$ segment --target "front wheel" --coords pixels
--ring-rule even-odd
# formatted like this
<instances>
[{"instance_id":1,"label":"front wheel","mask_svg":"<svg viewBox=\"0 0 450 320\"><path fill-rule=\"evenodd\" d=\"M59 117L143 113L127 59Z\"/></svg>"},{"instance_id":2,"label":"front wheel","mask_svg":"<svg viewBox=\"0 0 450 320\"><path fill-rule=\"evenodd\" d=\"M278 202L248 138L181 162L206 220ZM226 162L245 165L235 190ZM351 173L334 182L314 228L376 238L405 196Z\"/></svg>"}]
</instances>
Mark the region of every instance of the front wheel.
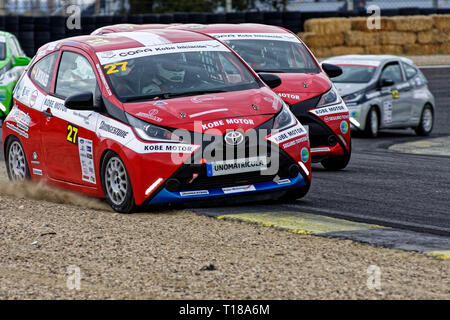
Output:
<instances>
[{"instance_id":1,"label":"front wheel","mask_svg":"<svg viewBox=\"0 0 450 320\"><path fill-rule=\"evenodd\" d=\"M30 174L28 165L24 149L18 138L13 136L9 139L7 144L5 157L8 176L10 180L15 181L24 181L30 179Z\"/></svg>"},{"instance_id":2,"label":"front wheel","mask_svg":"<svg viewBox=\"0 0 450 320\"><path fill-rule=\"evenodd\" d=\"M102 187L108 204L116 211L120 213L131 213L135 208L135 204L134 197L129 176L124 164L119 155L109 150L102 161L101 176Z\"/></svg>"},{"instance_id":3,"label":"front wheel","mask_svg":"<svg viewBox=\"0 0 450 320\"><path fill-rule=\"evenodd\" d=\"M369 111L367 116L365 129L365 133L368 137L375 138L378 136L379 126L379 117L377 109L375 107L371 107Z\"/></svg>"},{"instance_id":4,"label":"front wheel","mask_svg":"<svg viewBox=\"0 0 450 320\"><path fill-rule=\"evenodd\" d=\"M431 132L433 128L434 122L434 116L433 111L430 105L426 105L423 109L419 126L415 129L417 135L422 136L428 136Z\"/></svg>"}]
</instances>

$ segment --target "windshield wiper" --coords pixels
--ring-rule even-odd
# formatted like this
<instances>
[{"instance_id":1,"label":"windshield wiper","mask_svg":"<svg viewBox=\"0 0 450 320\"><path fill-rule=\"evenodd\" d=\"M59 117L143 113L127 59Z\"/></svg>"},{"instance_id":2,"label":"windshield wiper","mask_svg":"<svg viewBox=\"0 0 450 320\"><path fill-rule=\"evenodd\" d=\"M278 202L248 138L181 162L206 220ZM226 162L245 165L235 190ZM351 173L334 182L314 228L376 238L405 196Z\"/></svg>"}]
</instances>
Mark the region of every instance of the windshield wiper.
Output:
<instances>
[{"instance_id":1,"label":"windshield wiper","mask_svg":"<svg viewBox=\"0 0 450 320\"><path fill-rule=\"evenodd\" d=\"M285 73L285 71L279 70L272 70L258 69L254 69L255 72L260 73Z\"/></svg>"},{"instance_id":2,"label":"windshield wiper","mask_svg":"<svg viewBox=\"0 0 450 320\"><path fill-rule=\"evenodd\" d=\"M217 93L227 92L230 90L222 89L214 89L212 90L200 90L196 91L180 92L176 92L172 93L168 92L162 92L158 94L144 95L141 96L127 97L124 98L125 102L137 101L142 100L155 100L168 99L185 96L189 96L206 94Z\"/></svg>"},{"instance_id":3,"label":"windshield wiper","mask_svg":"<svg viewBox=\"0 0 450 320\"><path fill-rule=\"evenodd\" d=\"M206 94L217 93L228 92L228 90L220 89L215 89L211 90L206 90L190 91L184 92L166 93L162 93L163 97L166 99L174 98L176 97L189 96Z\"/></svg>"},{"instance_id":4,"label":"windshield wiper","mask_svg":"<svg viewBox=\"0 0 450 320\"><path fill-rule=\"evenodd\" d=\"M125 102L128 102L142 100L152 100L162 95L160 94L150 94L152 95L148 95L136 96L126 97L124 98ZM158 98L157 100L159 100Z\"/></svg>"}]
</instances>

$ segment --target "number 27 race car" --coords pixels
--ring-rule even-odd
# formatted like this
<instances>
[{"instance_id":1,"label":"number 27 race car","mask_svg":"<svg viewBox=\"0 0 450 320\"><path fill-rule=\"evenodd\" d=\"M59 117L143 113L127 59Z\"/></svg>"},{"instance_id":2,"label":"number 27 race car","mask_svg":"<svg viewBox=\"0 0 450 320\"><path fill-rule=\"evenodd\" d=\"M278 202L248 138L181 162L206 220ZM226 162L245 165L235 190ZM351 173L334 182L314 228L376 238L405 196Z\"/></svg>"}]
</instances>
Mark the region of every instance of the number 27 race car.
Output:
<instances>
[{"instance_id":1,"label":"number 27 race car","mask_svg":"<svg viewBox=\"0 0 450 320\"><path fill-rule=\"evenodd\" d=\"M265 73L257 74L224 44L206 35L183 30L153 30L149 31L121 32L100 36L81 36L50 43L41 48L19 81L15 90L13 108L3 124L3 142L8 175L13 180L44 180L49 184L105 199L115 211L126 213L133 211L136 206L238 197L245 199L294 199L302 197L308 192L311 179L311 164L308 133L280 97L271 90L282 82L278 76Z\"/></svg>"}]
</instances>

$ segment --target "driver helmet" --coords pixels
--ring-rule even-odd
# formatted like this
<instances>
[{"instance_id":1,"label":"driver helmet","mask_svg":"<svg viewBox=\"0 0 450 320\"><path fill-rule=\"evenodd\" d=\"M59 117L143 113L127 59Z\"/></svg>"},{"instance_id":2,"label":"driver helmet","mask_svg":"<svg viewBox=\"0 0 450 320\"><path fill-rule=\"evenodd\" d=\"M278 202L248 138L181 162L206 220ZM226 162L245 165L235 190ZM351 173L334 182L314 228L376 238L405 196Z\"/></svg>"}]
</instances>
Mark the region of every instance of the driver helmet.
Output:
<instances>
[{"instance_id":1,"label":"driver helmet","mask_svg":"<svg viewBox=\"0 0 450 320\"><path fill-rule=\"evenodd\" d=\"M171 61L162 61L157 64L157 69L159 76L165 80L175 83L180 83L184 82L185 75L186 73L184 60L180 57Z\"/></svg>"}]
</instances>

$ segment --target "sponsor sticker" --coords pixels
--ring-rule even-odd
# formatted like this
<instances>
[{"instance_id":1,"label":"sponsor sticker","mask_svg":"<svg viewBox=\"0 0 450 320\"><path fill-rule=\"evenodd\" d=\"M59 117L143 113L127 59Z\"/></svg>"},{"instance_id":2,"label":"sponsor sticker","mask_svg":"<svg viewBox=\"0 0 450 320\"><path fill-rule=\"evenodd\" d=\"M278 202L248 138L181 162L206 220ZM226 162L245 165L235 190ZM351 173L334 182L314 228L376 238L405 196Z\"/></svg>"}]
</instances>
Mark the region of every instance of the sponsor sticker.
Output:
<instances>
[{"instance_id":1,"label":"sponsor sticker","mask_svg":"<svg viewBox=\"0 0 450 320\"><path fill-rule=\"evenodd\" d=\"M340 129L343 134L346 134L348 131L348 122L346 121L342 121L340 124Z\"/></svg>"},{"instance_id":2,"label":"sponsor sticker","mask_svg":"<svg viewBox=\"0 0 450 320\"><path fill-rule=\"evenodd\" d=\"M392 101L385 101L383 104L383 122L386 123L391 123L392 121Z\"/></svg>"},{"instance_id":3,"label":"sponsor sticker","mask_svg":"<svg viewBox=\"0 0 450 320\"><path fill-rule=\"evenodd\" d=\"M303 126L299 123L293 127L288 129L272 135L266 139L277 144L280 144L291 139L298 137L302 135L306 135L308 133L307 132Z\"/></svg>"},{"instance_id":4,"label":"sponsor sticker","mask_svg":"<svg viewBox=\"0 0 450 320\"><path fill-rule=\"evenodd\" d=\"M78 140L78 144L79 154L82 172L82 180L91 183L96 184L95 169L94 165L93 152L93 144L92 140L87 139L79 137Z\"/></svg>"},{"instance_id":5,"label":"sponsor sticker","mask_svg":"<svg viewBox=\"0 0 450 320\"><path fill-rule=\"evenodd\" d=\"M32 170L34 175L38 175L42 176L43 173L42 170L36 168L32 168L34 169Z\"/></svg>"},{"instance_id":6,"label":"sponsor sticker","mask_svg":"<svg viewBox=\"0 0 450 320\"><path fill-rule=\"evenodd\" d=\"M196 190L192 191L184 191L180 192L180 196L193 196L204 195L208 195L209 193L209 191L207 190Z\"/></svg>"},{"instance_id":7,"label":"sponsor sticker","mask_svg":"<svg viewBox=\"0 0 450 320\"><path fill-rule=\"evenodd\" d=\"M298 95L286 93L278 93L278 95L282 98L286 98L296 100L300 100L300 96Z\"/></svg>"},{"instance_id":8,"label":"sponsor sticker","mask_svg":"<svg viewBox=\"0 0 450 320\"><path fill-rule=\"evenodd\" d=\"M249 40L253 39L262 40L273 40L280 41L295 42L299 42L298 38L294 35L289 33L218 33L216 34L210 34L215 38L223 41L232 40Z\"/></svg>"},{"instance_id":9,"label":"sponsor sticker","mask_svg":"<svg viewBox=\"0 0 450 320\"><path fill-rule=\"evenodd\" d=\"M247 185L243 186L239 186L233 187L222 188L222 191L226 194L236 193L243 192L254 191L257 189L253 186L255 185Z\"/></svg>"},{"instance_id":10,"label":"sponsor sticker","mask_svg":"<svg viewBox=\"0 0 450 320\"><path fill-rule=\"evenodd\" d=\"M235 118L231 118L233 119L228 119L218 120L210 122L203 124L202 125L203 130L211 129L216 127L220 127L220 126L237 124L254 125L254 123L253 119Z\"/></svg>"},{"instance_id":11,"label":"sponsor sticker","mask_svg":"<svg viewBox=\"0 0 450 320\"><path fill-rule=\"evenodd\" d=\"M137 113L136 116L148 119L156 122L160 122L163 120L162 118L157 116L157 115L159 111L157 109L153 109L149 111L147 112L149 113L141 112Z\"/></svg>"},{"instance_id":12,"label":"sponsor sticker","mask_svg":"<svg viewBox=\"0 0 450 320\"><path fill-rule=\"evenodd\" d=\"M290 147L301 143L304 142L308 141L308 137L306 136L303 137L286 143L282 146L285 149Z\"/></svg>"},{"instance_id":13,"label":"sponsor sticker","mask_svg":"<svg viewBox=\"0 0 450 320\"><path fill-rule=\"evenodd\" d=\"M101 52L97 55L101 64L109 64L129 59L155 55L174 53L189 52L212 51L221 51L228 52L229 49L216 40L209 40L207 41L202 41L179 43L162 44L156 45L151 45L144 47L139 47L109 51L107 55ZM144 33L138 33L142 36Z\"/></svg>"},{"instance_id":14,"label":"sponsor sticker","mask_svg":"<svg viewBox=\"0 0 450 320\"><path fill-rule=\"evenodd\" d=\"M22 136L28 139L29 137L28 133L19 128L12 124L8 122L9 123L6 123L7 128L8 128Z\"/></svg>"},{"instance_id":15,"label":"sponsor sticker","mask_svg":"<svg viewBox=\"0 0 450 320\"><path fill-rule=\"evenodd\" d=\"M339 113L348 112L348 111L347 107L343 104L339 104L341 105L338 105L326 107L310 110L310 112L317 116L322 116Z\"/></svg>"},{"instance_id":16,"label":"sponsor sticker","mask_svg":"<svg viewBox=\"0 0 450 320\"><path fill-rule=\"evenodd\" d=\"M281 179L274 181L279 185L287 184L291 182L291 180L286 178L287 179Z\"/></svg>"},{"instance_id":17,"label":"sponsor sticker","mask_svg":"<svg viewBox=\"0 0 450 320\"><path fill-rule=\"evenodd\" d=\"M34 106L38 97L38 91L36 90L34 90L30 97L29 103L31 107L35 107Z\"/></svg>"},{"instance_id":18,"label":"sponsor sticker","mask_svg":"<svg viewBox=\"0 0 450 320\"><path fill-rule=\"evenodd\" d=\"M105 122L106 121L101 121L99 128L99 130L101 130L112 134L121 138L126 138L129 132L121 129L110 124Z\"/></svg>"},{"instance_id":19,"label":"sponsor sticker","mask_svg":"<svg viewBox=\"0 0 450 320\"><path fill-rule=\"evenodd\" d=\"M343 115L333 116L326 116L324 117L324 121L328 122L330 121L345 120L349 118L349 115L347 114Z\"/></svg>"},{"instance_id":20,"label":"sponsor sticker","mask_svg":"<svg viewBox=\"0 0 450 320\"><path fill-rule=\"evenodd\" d=\"M309 159L309 152L307 148L305 146L303 149L302 147L301 154L301 158L303 162L307 162Z\"/></svg>"},{"instance_id":21,"label":"sponsor sticker","mask_svg":"<svg viewBox=\"0 0 450 320\"><path fill-rule=\"evenodd\" d=\"M170 143L153 143L151 144L147 144L143 146L143 153L185 153L189 154L194 152L201 146L197 145L190 144Z\"/></svg>"}]
</instances>

